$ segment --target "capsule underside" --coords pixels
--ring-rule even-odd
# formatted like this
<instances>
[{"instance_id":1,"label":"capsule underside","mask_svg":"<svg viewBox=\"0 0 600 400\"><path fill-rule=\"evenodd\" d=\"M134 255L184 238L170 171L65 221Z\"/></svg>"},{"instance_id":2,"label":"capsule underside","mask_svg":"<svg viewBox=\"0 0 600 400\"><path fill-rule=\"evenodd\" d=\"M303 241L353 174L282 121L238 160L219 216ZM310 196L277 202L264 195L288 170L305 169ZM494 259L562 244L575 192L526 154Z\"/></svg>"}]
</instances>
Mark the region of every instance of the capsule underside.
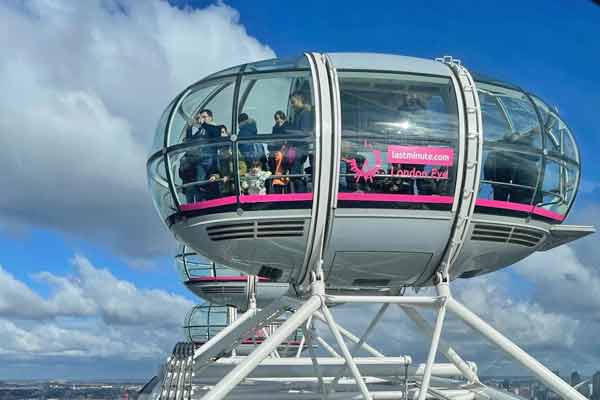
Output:
<instances>
[{"instance_id":1,"label":"capsule underside","mask_svg":"<svg viewBox=\"0 0 600 400\"><path fill-rule=\"evenodd\" d=\"M175 267L183 284L193 293L210 304L222 306L231 306L240 311L244 311L248 308L252 295L257 307L261 308L265 307L288 292L289 286L288 282L275 282L263 277L252 277L223 265L215 263L197 254L185 245L179 244L175 259Z\"/></svg>"},{"instance_id":2,"label":"capsule underside","mask_svg":"<svg viewBox=\"0 0 600 400\"><path fill-rule=\"evenodd\" d=\"M375 288L428 285L450 249L458 248L449 277L469 277L506 267L536 251L543 250L592 232L591 228L562 226L578 190L580 166L579 153L573 135L557 113L536 97L510 85L475 76L472 85L464 85L464 77L443 62L399 56L372 54L310 54L291 60L270 60L234 68L210 76L186 89L165 109L157 130L153 153L148 162L149 182L158 211L176 237L207 258L245 273L262 276L272 282L301 283L307 279L308 266L321 256L327 285L332 288ZM470 191L476 194L471 212L462 218ZM476 171L477 180L469 180L469 172Z\"/></svg>"}]
</instances>

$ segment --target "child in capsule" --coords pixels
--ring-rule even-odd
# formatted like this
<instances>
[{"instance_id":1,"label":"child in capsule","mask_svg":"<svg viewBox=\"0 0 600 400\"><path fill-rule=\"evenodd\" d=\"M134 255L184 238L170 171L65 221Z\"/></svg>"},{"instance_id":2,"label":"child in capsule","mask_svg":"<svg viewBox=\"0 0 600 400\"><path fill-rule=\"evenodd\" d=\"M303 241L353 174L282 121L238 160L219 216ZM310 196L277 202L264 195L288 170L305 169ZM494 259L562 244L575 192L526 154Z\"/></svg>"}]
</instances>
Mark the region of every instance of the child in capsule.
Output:
<instances>
[{"instance_id":1,"label":"child in capsule","mask_svg":"<svg viewBox=\"0 0 600 400\"><path fill-rule=\"evenodd\" d=\"M252 164L250 171L243 179L241 185L243 190L247 191L248 195L266 195L266 180L270 177L271 173L270 171L263 171L262 164L259 160L255 160Z\"/></svg>"}]
</instances>

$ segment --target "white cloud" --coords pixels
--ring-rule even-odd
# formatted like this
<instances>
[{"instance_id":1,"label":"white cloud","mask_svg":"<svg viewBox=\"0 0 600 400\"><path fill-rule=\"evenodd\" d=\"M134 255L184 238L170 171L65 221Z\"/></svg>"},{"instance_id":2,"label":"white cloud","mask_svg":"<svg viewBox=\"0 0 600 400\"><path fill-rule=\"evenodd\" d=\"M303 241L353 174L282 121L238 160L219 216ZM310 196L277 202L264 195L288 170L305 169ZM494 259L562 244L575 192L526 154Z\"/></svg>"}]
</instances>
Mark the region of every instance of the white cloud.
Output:
<instances>
[{"instance_id":1,"label":"white cloud","mask_svg":"<svg viewBox=\"0 0 600 400\"><path fill-rule=\"evenodd\" d=\"M185 313L193 304L183 297L155 289L139 289L132 283L117 279L109 270L95 267L88 259L80 255L76 255L71 262L75 269L75 274L68 276L60 276L44 271L33 276L48 285L52 292L46 299L40 296L5 270L0 268L0 316L24 319L46 319L64 316L73 317L82 317L95 316L100 317L107 323L113 325L131 325L176 326L181 325Z\"/></svg>"},{"instance_id":2,"label":"white cloud","mask_svg":"<svg viewBox=\"0 0 600 400\"><path fill-rule=\"evenodd\" d=\"M573 248L569 246L562 246L547 252L537 253L515 267L515 271L534 283L536 288L535 299L548 308L552 308L558 311L569 313L578 317L594 318L600 322L600 299L598 295L600 291L600 274L597 269L592 266L587 266L580 262Z\"/></svg>"},{"instance_id":3,"label":"white cloud","mask_svg":"<svg viewBox=\"0 0 600 400\"><path fill-rule=\"evenodd\" d=\"M272 57L273 52L246 33L235 10L221 3L201 10L179 9L160 1L100 1L78 2L40 1L0 3L0 24L9 35L1 35L0 82L4 94L0 100L0 144L4 155L0 160L0 185L5 189L0 200L0 218L5 229L23 226L33 226L49 228L107 245L120 254L139 262L170 250L172 242L155 213L146 186L145 161L156 123L162 110L176 93L209 73L235 64Z\"/></svg>"},{"instance_id":4,"label":"white cloud","mask_svg":"<svg viewBox=\"0 0 600 400\"><path fill-rule=\"evenodd\" d=\"M194 304L181 296L154 289L140 289L130 282L118 279L106 269L96 267L85 257L78 255L71 260L75 273L61 276L47 272L36 273L34 277L49 286L50 294L46 297L40 296L23 282L18 280L4 269L0 268L0 335L3 339L0 344L0 358L16 360L37 360L48 357L77 358L108 358L130 360L153 358L158 362L182 336L181 328L185 314Z\"/></svg>"},{"instance_id":5,"label":"white cloud","mask_svg":"<svg viewBox=\"0 0 600 400\"><path fill-rule=\"evenodd\" d=\"M574 345L578 321L567 315L559 313L558 310L546 309L536 302L529 300L515 300L509 293L508 287L511 283L509 279L504 280L494 276L484 276L460 286L457 296L465 305L519 345L526 346L532 349L540 349L552 346L563 348L569 348Z\"/></svg>"}]
</instances>

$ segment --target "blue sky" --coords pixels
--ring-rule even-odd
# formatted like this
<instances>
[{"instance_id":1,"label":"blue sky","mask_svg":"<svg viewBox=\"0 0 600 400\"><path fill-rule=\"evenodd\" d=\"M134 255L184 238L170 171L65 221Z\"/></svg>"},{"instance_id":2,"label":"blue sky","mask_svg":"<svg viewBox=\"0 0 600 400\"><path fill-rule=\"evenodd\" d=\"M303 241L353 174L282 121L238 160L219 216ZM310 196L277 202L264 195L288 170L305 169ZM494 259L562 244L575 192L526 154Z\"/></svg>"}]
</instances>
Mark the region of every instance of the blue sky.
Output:
<instances>
[{"instance_id":1,"label":"blue sky","mask_svg":"<svg viewBox=\"0 0 600 400\"><path fill-rule=\"evenodd\" d=\"M175 245L153 211L145 186L144 160L161 110L187 84L226 66L273 56L285 57L308 51L353 51L391 53L431 58L448 54L461 59L467 68L521 86L557 106L578 139L582 153L584 188L572 219L581 223L598 222L600 199L600 130L597 119L600 102L600 8L589 1L434 2L268 1L228 1L218 4L202 1L147 2L143 5L122 1L124 13L106 10L106 3L26 2L8 1L0 6L1 45L6 49L0 57L1 85L14 94L0 104L0 143L9 152L0 166L5 173L0 184L9 189L0 203L0 265L13 289L18 281L45 300L41 304L39 322L61 330L70 327L49 303L64 287L38 275L43 271L67 279L77 288L90 277L85 271L107 271L118 281L132 283L134 292L154 305L156 291L168 293L173 304L191 304L196 301L178 281L170 258ZM0 366L0 378L40 376L37 368L59 360L61 377L107 377L119 362L131 366L137 359L143 367L135 372L136 378L147 376L180 335L176 321L170 326L157 328L161 339L146 338L153 351L120 357L118 350L87 354L83 349L76 361L60 354L76 344L58 346L55 354L27 353L26 348L0 349L10 367ZM527 265L499 273L497 279L510 285L503 294L512 301L531 306L543 315L571 316L569 308L556 309L536 295L549 288ZM94 326L115 330L113 346L120 350L117 338L135 337L135 330L112 317L100 295L91 310L81 308L66 317L82 323L75 332L93 341ZM594 279L600 279L595 260L597 238L590 238L560 254ZM35 320L8 309L18 306L0 295L0 327L21 336ZM595 363L600 369L600 353L585 359L586 371ZM90 262L93 270L86 269L77 254ZM98 369L76 367L98 361ZM579 330L599 327L578 323ZM575 331L576 341L588 337ZM487 277L480 285L494 286ZM493 315L502 323L502 312ZM569 349L556 349L557 356Z\"/></svg>"}]
</instances>

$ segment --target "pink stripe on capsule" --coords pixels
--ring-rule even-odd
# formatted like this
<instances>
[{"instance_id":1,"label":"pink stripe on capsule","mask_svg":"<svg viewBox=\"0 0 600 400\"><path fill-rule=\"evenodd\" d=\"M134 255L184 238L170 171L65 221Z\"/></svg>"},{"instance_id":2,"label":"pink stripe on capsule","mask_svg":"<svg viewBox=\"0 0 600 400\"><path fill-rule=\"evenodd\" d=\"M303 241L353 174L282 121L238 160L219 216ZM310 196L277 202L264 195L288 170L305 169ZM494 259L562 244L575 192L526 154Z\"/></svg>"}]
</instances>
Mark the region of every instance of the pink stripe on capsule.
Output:
<instances>
[{"instance_id":1,"label":"pink stripe on capsule","mask_svg":"<svg viewBox=\"0 0 600 400\"><path fill-rule=\"evenodd\" d=\"M241 276L236 275L234 276L224 275L222 276L213 277L211 276L191 277L187 282L233 282L246 281L248 276L244 275L239 275ZM270 280L264 277L258 277L259 282L265 282Z\"/></svg>"},{"instance_id":2,"label":"pink stripe on capsule","mask_svg":"<svg viewBox=\"0 0 600 400\"><path fill-rule=\"evenodd\" d=\"M453 200L453 196L423 195L386 194L372 193L338 193L338 200L361 201L384 202L395 202L441 204L452 204Z\"/></svg>"},{"instance_id":3,"label":"pink stripe on capsule","mask_svg":"<svg viewBox=\"0 0 600 400\"><path fill-rule=\"evenodd\" d=\"M240 203L253 203L276 202L303 201L311 201L313 196L312 193L293 193L289 194L281 194L247 195L240 195Z\"/></svg>"},{"instance_id":4,"label":"pink stripe on capsule","mask_svg":"<svg viewBox=\"0 0 600 400\"><path fill-rule=\"evenodd\" d=\"M531 213L555 220L562 221L564 220L565 216L556 212L552 211L526 204L504 201L493 200L483 199L476 199L476 206L495 208Z\"/></svg>"},{"instance_id":5,"label":"pink stripe on capsule","mask_svg":"<svg viewBox=\"0 0 600 400\"><path fill-rule=\"evenodd\" d=\"M192 203L186 204L182 204L180 207L182 211L188 211L202 209L212 208L227 205L236 204L236 196L229 196L221 198L208 200Z\"/></svg>"}]
</instances>

